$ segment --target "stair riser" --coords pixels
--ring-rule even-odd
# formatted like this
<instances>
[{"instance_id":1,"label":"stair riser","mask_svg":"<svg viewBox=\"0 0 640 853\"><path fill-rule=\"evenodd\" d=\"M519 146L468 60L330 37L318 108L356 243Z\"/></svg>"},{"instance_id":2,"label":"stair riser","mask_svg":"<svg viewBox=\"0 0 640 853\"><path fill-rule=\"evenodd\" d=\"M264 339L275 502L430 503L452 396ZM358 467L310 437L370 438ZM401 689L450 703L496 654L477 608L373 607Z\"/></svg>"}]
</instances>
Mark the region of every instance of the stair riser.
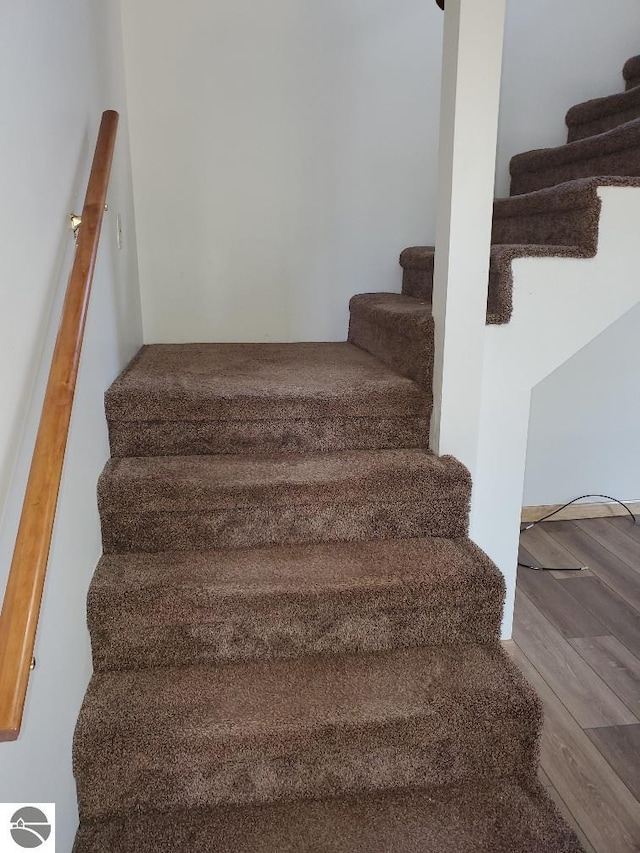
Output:
<instances>
[{"instance_id":1,"label":"stair riser","mask_svg":"<svg viewBox=\"0 0 640 853\"><path fill-rule=\"evenodd\" d=\"M623 68L623 77L626 82L626 89L628 90L636 86L640 85L640 56L634 56L626 62Z\"/></svg>"},{"instance_id":2,"label":"stair riser","mask_svg":"<svg viewBox=\"0 0 640 853\"><path fill-rule=\"evenodd\" d=\"M407 296L431 301L433 294L433 269L404 269L402 280L402 294Z\"/></svg>"},{"instance_id":3,"label":"stair riser","mask_svg":"<svg viewBox=\"0 0 640 853\"><path fill-rule=\"evenodd\" d=\"M404 376L408 377L424 388L431 389L433 366L433 340L432 331L416 329L411 336L400 333L393 329L379 325L366 317L356 316L352 312L349 327L349 341L359 347L374 355Z\"/></svg>"},{"instance_id":4,"label":"stair riser","mask_svg":"<svg viewBox=\"0 0 640 853\"><path fill-rule=\"evenodd\" d=\"M328 724L321 730L284 731L270 739L258 734L248 740L248 732L235 746L210 739L202 741L196 728L193 737L185 737L184 721L177 722L181 749L178 755L153 748L154 737L148 745L148 760L143 769L128 761L129 741L117 735L110 741L108 750L98 755L83 755L76 749L75 762L80 812L83 821L139 811L266 803L298 799L330 797L394 788L444 786L472 779L481 785L484 778L535 775L537 745L531 734L531 716L537 709L523 705L514 713L495 720L481 720L482 709L478 708L478 718L461 720L453 736L449 727L446 737L435 729L431 717L390 721L386 724L360 728L352 727L346 718L342 725ZM100 781L118 768L118 785L105 787Z\"/></svg>"},{"instance_id":5,"label":"stair riser","mask_svg":"<svg viewBox=\"0 0 640 853\"><path fill-rule=\"evenodd\" d=\"M124 598L104 593L93 593L90 599L89 618L95 671L142 668L291 657L319 653L367 652L432 644L495 642L498 637L503 590L497 579L491 587L485 584L468 582L457 601L440 601L436 590L400 585L394 589L353 593L339 589L331 594L277 595L223 599L202 593L197 599L179 591L152 596L145 592ZM145 613L144 624L131 623L123 627L121 620L129 613ZM114 624L113 613L120 614Z\"/></svg>"},{"instance_id":6,"label":"stair riser","mask_svg":"<svg viewBox=\"0 0 640 853\"><path fill-rule=\"evenodd\" d=\"M568 143L574 142L611 131L627 123L640 118L640 89L634 88L625 92L585 102L572 107L567 113L566 122L568 129Z\"/></svg>"},{"instance_id":7,"label":"stair riser","mask_svg":"<svg viewBox=\"0 0 640 853\"><path fill-rule=\"evenodd\" d=\"M608 115L603 116L588 122L570 126L568 133L568 141L569 143L590 137L613 129L627 122L640 118L640 105L636 105L625 110Z\"/></svg>"},{"instance_id":8,"label":"stair riser","mask_svg":"<svg viewBox=\"0 0 640 853\"><path fill-rule=\"evenodd\" d=\"M249 547L272 544L290 544L330 541L358 541L370 539L415 538L426 536L454 538L466 535L469 494L465 484L453 484L442 496L442 502L432 507L417 503L333 504L298 506L259 506L222 509L210 512L102 513L102 533L105 552L139 551L144 552Z\"/></svg>"},{"instance_id":9,"label":"stair riser","mask_svg":"<svg viewBox=\"0 0 640 853\"><path fill-rule=\"evenodd\" d=\"M442 790L432 788L370 794L364 799L349 798L249 807L210 809L190 812L136 813L104 822L82 823L73 853L158 853L158 839L162 839L163 851L214 851L220 853L340 853L501 853L584 853L569 827L563 824L542 786L533 782L521 787L513 780L505 779L483 785L482 789L473 784ZM318 839L322 839L322 848L316 847Z\"/></svg>"},{"instance_id":10,"label":"stair riser","mask_svg":"<svg viewBox=\"0 0 640 853\"><path fill-rule=\"evenodd\" d=\"M496 264L492 256L490 265L487 310L487 323L491 324L508 322L512 312L512 275L510 262ZM431 292L433 287L433 270L405 270L403 277L403 294L410 297L419 298L426 298L426 294Z\"/></svg>"},{"instance_id":11,"label":"stair riser","mask_svg":"<svg viewBox=\"0 0 640 853\"><path fill-rule=\"evenodd\" d=\"M592 204L587 207L572 208L561 211L549 209L527 215L515 215L511 217L494 217L492 232L492 243L502 245L571 245L580 246L590 242L599 218L599 205Z\"/></svg>"},{"instance_id":12,"label":"stair riser","mask_svg":"<svg viewBox=\"0 0 640 853\"><path fill-rule=\"evenodd\" d=\"M140 456L320 452L336 450L428 447L428 428L431 406L429 401L420 416L400 418L342 418L315 420L265 421L219 421L213 422L191 421L110 421L109 428L111 455L117 457Z\"/></svg>"},{"instance_id":13,"label":"stair riser","mask_svg":"<svg viewBox=\"0 0 640 853\"><path fill-rule=\"evenodd\" d=\"M514 175L511 184L511 195L516 195L534 191L579 178L603 175L611 175L631 177L640 177L640 148L629 148L608 154L556 166L544 167Z\"/></svg>"}]
</instances>

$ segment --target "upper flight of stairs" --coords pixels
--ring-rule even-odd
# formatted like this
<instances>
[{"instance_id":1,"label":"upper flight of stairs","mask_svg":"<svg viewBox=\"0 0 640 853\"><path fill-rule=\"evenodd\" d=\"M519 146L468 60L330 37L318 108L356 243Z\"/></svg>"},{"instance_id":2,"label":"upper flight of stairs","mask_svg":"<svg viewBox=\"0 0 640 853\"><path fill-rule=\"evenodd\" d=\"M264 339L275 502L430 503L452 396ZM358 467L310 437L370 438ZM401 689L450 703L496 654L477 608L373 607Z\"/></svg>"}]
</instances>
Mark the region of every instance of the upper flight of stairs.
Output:
<instances>
[{"instance_id":1,"label":"upper flight of stairs","mask_svg":"<svg viewBox=\"0 0 640 853\"><path fill-rule=\"evenodd\" d=\"M627 87L626 92L589 101L571 108L567 113L568 143L557 148L539 150L517 155L511 162L511 197L495 199L487 314L487 322L493 324L508 323L512 312L512 259L523 257L561 257L592 258L597 253L600 204L597 189L601 186L640 186L640 59L635 57L626 64L623 72ZM434 247L413 247L403 251L399 259L403 274L402 295L430 302L432 296ZM406 310L422 314L425 305L406 302Z\"/></svg>"},{"instance_id":2,"label":"upper flight of stairs","mask_svg":"<svg viewBox=\"0 0 640 853\"><path fill-rule=\"evenodd\" d=\"M95 667L76 729L74 757L81 820L75 853L197 853L356 853L579 853L579 845L536 779L540 703L499 645L504 582L498 570L467 538L470 480L458 461L428 452L433 340L431 309L433 249L415 247L402 253L403 293L357 295L352 300L347 344L205 344L145 346L106 395L112 457L98 483L104 552L91 584L87 608ZM591 257L597 252L599 185L640 185L640 58L626 64L627 93L578 106L569 112L570 142L558 149L521 155L513 160L513 195L496 203L487 321L508 322L512 308L511 260L524 256Z\"/></svg>"}]
</instances>

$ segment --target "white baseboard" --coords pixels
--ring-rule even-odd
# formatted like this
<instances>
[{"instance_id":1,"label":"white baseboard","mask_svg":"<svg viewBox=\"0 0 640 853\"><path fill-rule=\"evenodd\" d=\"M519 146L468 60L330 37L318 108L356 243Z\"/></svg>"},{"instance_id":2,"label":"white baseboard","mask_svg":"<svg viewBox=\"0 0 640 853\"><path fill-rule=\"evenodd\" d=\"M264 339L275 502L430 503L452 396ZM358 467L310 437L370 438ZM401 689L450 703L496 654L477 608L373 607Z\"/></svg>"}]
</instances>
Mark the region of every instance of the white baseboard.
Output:
<instances>
[{"instance_id":1,"label":"white baseboard","mask_svg":"<svg viewBox=\"0 0 640 853\"><path fill-rule=\"evenodd\" d=\"M565 508L548 520L552 521L573 520L622 516L627 515L625 508L619 504L612 502L603 502L601 503L577 503ZM529 506L522 508L521 523L531 523L560 508L561 504L555 505ZM624 501L633 513L640 518L640 501Z\"/></svg>"}]
</instances>

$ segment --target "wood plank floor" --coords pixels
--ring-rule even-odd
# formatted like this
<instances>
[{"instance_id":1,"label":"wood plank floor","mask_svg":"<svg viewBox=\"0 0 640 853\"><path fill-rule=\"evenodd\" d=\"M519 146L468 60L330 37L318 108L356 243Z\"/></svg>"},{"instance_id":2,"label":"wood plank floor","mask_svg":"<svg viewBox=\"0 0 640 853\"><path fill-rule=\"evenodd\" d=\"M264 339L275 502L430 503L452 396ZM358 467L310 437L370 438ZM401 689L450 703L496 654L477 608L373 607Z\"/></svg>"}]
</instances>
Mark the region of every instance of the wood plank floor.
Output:
<instances>
[{"instance_id":1,"label":"wood plank floor","mask_svg":"<svg viewBox=\"0 0 640 853\"><path fill-rule=\"evenodd\" d=\"M508 647L514 659L540 696L545 706L545 723L541 747L541 780L577 833L587 853L638 853L640 849L640 519L635 527L629 517L547 523L522 533L520 559L525 563L557 569L551 573L519 568L513 638ZM581 572L562 571L573 566L589 567Z\"/></svg>"}]
</instances>

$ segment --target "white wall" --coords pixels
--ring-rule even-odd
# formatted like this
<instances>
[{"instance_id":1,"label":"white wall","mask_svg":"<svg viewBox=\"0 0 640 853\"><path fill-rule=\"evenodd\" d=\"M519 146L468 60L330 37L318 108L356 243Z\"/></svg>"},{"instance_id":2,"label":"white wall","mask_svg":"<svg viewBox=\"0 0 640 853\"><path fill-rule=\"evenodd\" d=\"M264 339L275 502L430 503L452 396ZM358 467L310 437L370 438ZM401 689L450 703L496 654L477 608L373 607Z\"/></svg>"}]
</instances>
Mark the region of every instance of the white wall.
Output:
<instances>
[{"instance_id":1,"label":"white wall","mask_svg":"<svg viewBox=\"0 0 640 853\"><path fill-rule=\"evenodd\" d=\"M81 206L101 112L114 107L123 115L91 304L36 649L37 667L31 678L22 733L17 742L0 744L0 802L57 802L58 851L70 852L77 819L74 783L71 770L71 739L78 711L90 673L90 654L85 615L87 586L101 550L96 503L96 481L108 453L102 394L142 341L131 183L122 69L120 24L117 5L93 0L33 0L29 3L0 2L0 6L0 101L4 107L0 133L2 204L0 208L0 398L0 590L4 590L46 374L62 295L71 266L73 243L67 228L68 213ZM116 249L115 213L122 214L124 243L121 252Z\"/></svg>"},{"instance_id":2,"label":"white wall","mask_svg":"<svg viewBox=\"0 0 640 853\"><path fill-rule=\"evenodd\" d=\"M240 0L184 0L128 0L123 5L126 68L130 109L145 336L146 341L203 340L345 339L348 300L355 292L400 289L399 253L406 245L431 241L435 230L436 161L443 15L432 0L276 0L263 4Z\"/></svg>"},{"instance_id":3,"label":"white wall","mask_svg":"<svg viewBox=\"0 0 640 853\"><path fill-rule=\"evenodd\" d=\"M563 503L583 494L598 493L630 501L640 499L640 443L638 437L640 418L640 374L638 368L638 342L640 338L640 305L638 305L571 358L537 386L532 393L524 499L523 504L529 506Z\"/></svg>"}]
</instances>

